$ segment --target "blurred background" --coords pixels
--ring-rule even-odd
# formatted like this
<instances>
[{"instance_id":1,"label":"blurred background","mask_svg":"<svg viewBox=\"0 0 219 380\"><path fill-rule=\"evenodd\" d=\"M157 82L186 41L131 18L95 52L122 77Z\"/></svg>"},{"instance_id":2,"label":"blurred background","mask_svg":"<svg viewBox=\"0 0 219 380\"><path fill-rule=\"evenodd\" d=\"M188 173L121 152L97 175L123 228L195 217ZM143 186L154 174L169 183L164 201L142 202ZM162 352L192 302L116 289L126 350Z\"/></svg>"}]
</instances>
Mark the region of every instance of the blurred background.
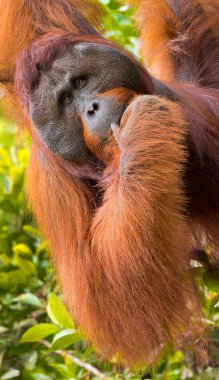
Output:
<instances>
[{"instance_id":1,"label":"blurred background","mask_svg":"<svg viewBox=\"0 0 219 380\"><path fill-rule=\"evenodd\" d=\"M28 135L17 135L17 126L5 115L0 107L0 379L44 380L105 379L157 379L172 380L201 379L205 380L212 379L219 380L219 274L215 271L207 270L200 266L194 268L199 286L204 315L209 328L211 359L211 365L203 366L205 359L201 354L198 362L193 354L189 352L165 353L162 360L155 370L149 373L146 368L121 368L114 359L112 364L103 363L83 338L83 333L76 329L61 300L58 287L50 263L46 248L46 242L43 241L31 215L26 208L24 187L25 173L28 161L30 141ZM138 35L131 18L133 10L125 6L121 7L116 0L102 0L106 11L104 21L108 37L116 41L138 55ZM4 94L0 92L0 99Z\"/></svg>"}]
</instances>

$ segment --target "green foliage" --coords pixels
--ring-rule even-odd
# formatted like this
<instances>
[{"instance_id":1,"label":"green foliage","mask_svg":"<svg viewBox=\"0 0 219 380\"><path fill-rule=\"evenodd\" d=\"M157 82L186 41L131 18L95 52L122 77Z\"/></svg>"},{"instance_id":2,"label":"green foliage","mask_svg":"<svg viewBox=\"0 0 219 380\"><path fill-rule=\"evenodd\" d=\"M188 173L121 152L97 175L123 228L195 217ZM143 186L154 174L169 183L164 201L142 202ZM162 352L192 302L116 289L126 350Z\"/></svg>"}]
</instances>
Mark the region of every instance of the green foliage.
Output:
<instances>
[{"instance_id":1,"label":"green foliage","mask_svg":"<svg viewBox=\"0 0 219 380\"><path fill-rule=\"evenodd\" d=\"M108 38L109 38L130 50L132 52L137 55L139 55L139 47L138 32L134 25L132 17L133 13L133 8L129 7L126 5L122 6L117 0L102 0L106 13L104 21L105 26L107 33Z\"/></svg>"},{"instance_id":2,"label":"green foliage","mask_svg":"<svg viewBox=\"0 0 219 380\"><path fill-rule=\"evenodd\" d=\"M30 328L25 332L21 338L20 342L23 343L32 342L36 342L41 340L51 335L53 335L59 332L60 332L60 328L57 326L53 324L45 323L39 323L39 324Z\"/></svg>"},{"instance_id":3,"label":"green foliage","mask_svg":"<svg viewBox=\"0 0 219 380\"><path fill-rule=\"evenodd\" d=\"M212 366L208 366L202 374L197 374L193 354L178 352L174 354L166 353L158 367L149 376L144 368L140 370L121 369L116 363L116 358L110 366L100 361L92 348L85 342L82 332L77 330L58 295L58 287L53 281L54 277L46 250L46 244L42 239L26 208L24 189L24 175L28 160L29 153L27 136L15 138L16 126L2 117L0 121L0 379L42 380L107 379L161 379L170 380L191 379L202 380L219 379L219 361L218 357L219 337L219 316L218 273L211 270L206 270L200 266L195 268L202 297L203 311L211 332L212 352ZM138 49L137 33L130 18L133 10L120 4L114 0L102 0L106 9L105 24L109 37L136 53Z\"/></svg>"},{"instance_id":4,"label":"green foliage","mask_svg":"<svg viewBox=\"0 0 219 380\"><path fill-rule=\"evenodd\" d=\"M53 323L54 323L66 329L71 328L69 329L74 328L74 324L69 314L66 310L66 309L63 305L60 300L55 294L51 294L48 301L47 311L49 316Z\"/></svg>"}]
</instances>

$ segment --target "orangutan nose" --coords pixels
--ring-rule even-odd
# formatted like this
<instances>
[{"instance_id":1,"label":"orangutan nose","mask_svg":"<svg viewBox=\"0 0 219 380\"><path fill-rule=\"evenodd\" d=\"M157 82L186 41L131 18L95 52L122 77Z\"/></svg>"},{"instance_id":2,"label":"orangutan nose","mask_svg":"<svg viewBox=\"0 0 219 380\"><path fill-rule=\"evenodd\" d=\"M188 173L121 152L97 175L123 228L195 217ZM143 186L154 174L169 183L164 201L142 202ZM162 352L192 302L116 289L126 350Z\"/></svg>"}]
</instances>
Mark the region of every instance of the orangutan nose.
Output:
<instances>
[{"instance_id":1,"label":"orangutan nose","mask_svg":"<svg viewBox=\"0 0 219 380\"><path fill-rule=\"evenodd\" d=\"M99 109L99 103L97 102L93 102L89 104L87 108L87 115L88 119L90 117L94 117L95 115Z\"/></svg>"}]
</instances>

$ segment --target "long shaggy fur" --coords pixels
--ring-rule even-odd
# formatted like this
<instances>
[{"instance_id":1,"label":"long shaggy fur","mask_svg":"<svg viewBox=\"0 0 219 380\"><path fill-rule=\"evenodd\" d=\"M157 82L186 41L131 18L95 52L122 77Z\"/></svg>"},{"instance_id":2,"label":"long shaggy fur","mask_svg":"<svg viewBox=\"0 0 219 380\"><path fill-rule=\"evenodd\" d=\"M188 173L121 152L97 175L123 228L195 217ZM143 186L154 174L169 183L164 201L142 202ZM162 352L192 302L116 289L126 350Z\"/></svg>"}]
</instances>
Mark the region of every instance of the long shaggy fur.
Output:
<instances>
[{"instance_id":1,"label":"long shaggy fur","mask_svg":"<svg viewBox=\"0 0 219 380\"><path fill-rule=\"evenodd\" d=\"M142 97L132 104L120 137L120 151L105 172L103 177L104 197L102 207L96 208L94 197L88 183L73 177L61 167L59 163L54 164L50 158L45 158L41 151L34 146L28 174L28 189L29 199L41 228L49 239L53 260L61 282L62 289L68 308L78 323L82 327L104 357L110 357L118 352L122 361L131 364L146 360L150 365L156 361L167 344L182 345L182 335L187 333L193 336L197 333L198 320L192 319L195 313L197 318L197 303L189 271L189 256L190 242L188 238L188 227L182 216L182 212L185 205L182 189L183 164L186 158L184 147L186 127L178 106L164 100L159 101L155 98ZM33 187L36 177L38 180Z\"/></svg>"},{"instance_id":2,"label":"long shaggy fur","mask_svg":"<svg viewBox=\"0 0 219 380\"><path fill-rule=\"evenodd\" d=\"M125 2L137 7L136 16L137 24L141 33L141 43L142 53L145 62L155 77L163 81L172 82L176 80L189 81L195 81L201 85L218 88L219 69L218 60L218 54L219 46L218 42L219 34L219 0L159 0L155 1L151 0L130 0Z\"/></svg>"},{"instance_id":3,"label":"long shaggy fur","mask_svg":"<svg viewBox=\"0 0 219 380\"><path fill-rule=\"evenodd\" d=\"M160 79L165 80L175 102L156 96L156 82L140 64L136 63L142 79L141 93L151 95L134 97L132 93L118 93L118 89L111 92L119 102L120 96L128 96L132 101L123 117L120 132L115 128L116 147L106 168L81 166L60 159L47 150L31 122L30 127L33 143L27 178L28 199L42 230L49 241L52 258L59 278L67 306L77 322L82 327L104 357L110 357L118 352L123 362L130 363L145 361L151 365L157 361L164 349L170 345L179 348L186 342L193 342L202 331L199 307L191 274L190 259L191 251L195 248L201 248L202 240L197 234L206 235L210 242L218 246L219 216L219 141L218 42L217 19L211 15L218 7L218 1L198 1L194 0L158 1L141 0L134 2L138 7L138 17L142 31L143 51L153 72ZM11 84L16 57L28 43L32 43L22 54L17 64L16 77L16 87L27 112L33 88L40 78L40 67L46 70L55 58L62 55L70 44L85 41L107 44L121 50L118 46L100 36L78 11L82 3L86 9L97 10L92 1L38 1L1 1L0 46L3 52L0 62L0 75L2 82ZM90 141L85 129L85 139L96 154L98 150L96 142Z\"/></svg>"},{"instance_id":4,"label":"long shaggy fur","mask_svg":"<svg viewBox=\"0 0 219 380\"><path fill-rule=\"evenodd\" d=\"M13 75L15 67L15 63L18 56L27 44L48 33L67 32L78 34L94 34L98 35L97 31L94 29L82 15L89 19L94 26L101 29L101 17L102 9L98 2L90 0L63 0L59 1L53 0L38 0L34 1L30 0L0 0L0 7L1 20L0 27L0 78L2 83L8 83L13 82Z\"/></svg>"},{"instance_id":5,"label":"long shaggy fur","mask_svg":"<svg viewBox=\"0 0 219 380\"><path fill-rule=\"evenodd\" d=\"M219 0L161 0L157 1L141 0L134 2L130 0L130 4L137 5L136 19L141 32L142 52L146 63L156 78L166 82L176 98L180 102L188 124L188 140L189 158L185 178L185 187L190 204L188 208L197 228L208 236L207 242L211 242L212 247L218 247L219 233L219 204L218 200L219 188L219 135L218 131L219 123ZM202 239L198 236L198 246Z\"/></svg>"}]
</instances>

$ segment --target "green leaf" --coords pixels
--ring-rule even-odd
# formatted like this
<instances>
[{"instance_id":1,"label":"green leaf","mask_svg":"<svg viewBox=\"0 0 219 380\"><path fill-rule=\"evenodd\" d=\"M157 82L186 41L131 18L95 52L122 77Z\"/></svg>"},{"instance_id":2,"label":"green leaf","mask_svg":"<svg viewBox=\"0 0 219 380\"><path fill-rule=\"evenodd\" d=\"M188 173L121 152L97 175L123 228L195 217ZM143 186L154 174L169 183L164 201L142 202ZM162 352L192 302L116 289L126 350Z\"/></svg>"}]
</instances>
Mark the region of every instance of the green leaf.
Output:
<instances>
[{"instance_id":1,"label":"green leaf","mask_svg":"<svg viewBox=\"0 0 219 380\"><path fill-rule=\"evenodd\" d=\"M40 237L40 233L38 229L31 225L24 225L23 228L23 230L29 234L29 235L35 239L35 238L39 238Z\"/></svg>"},{"instance_id":2,"label":"green leaf","mask_svg":"<svg viewBox=\"0 0 219 380\"><path fill-rule=\"evenodd\" d=\"M0 334L3 334L9 331L9 329L8 328L4 326L0 326Z\"/></svg>"},{"instance_id":3,"label":"green leaf","mask_svg":"<svg viewBox=\"0 0 219 380\"><path fill-rule=\"evenodd\" d=\"M4 374L1 378L1 380L7 380L11 379L16 378L20 375L20 371L15 369L12 369L10 370Z\"/></svg>"},{"instance_id":4,"label":"green leaf","mask_svg":"<svg viewBox=\"0 0 219 380\"><path fill-rule=\"evenodd\" d=\"M33 262L30 261L25 259L20 258L20 256L19 256L14 259L14 263L19 267L20 267L21 270L25 272L27 276L35 275L36 273L36 268Z\"/></svg>"},{"instance_id":5,"label":"green leaf","mask_svg":"<svg viewBox=\"0 0 219 380\"><path fill-rule=\"evenodd\" d=\"M60 328L59 327L52 324L43 323L32 327L26 331L23 335L20 340L21 343L34 342L40 341L48 336L55 334L60 331Z\"/></svg>"},{"instance_id":6,"label":"green leaf","mask_svg":"<svg viewBox=\"0 0 219 380\"><path fill-rule=\"evenodd\" d=\"M17 255L22 255L30 257L32 256L32 252L30 248L30 247L26 246L28 245L22 244L21 243L19 244L14 245L13 250L14 254Z\"/></svg>"},{"instance_id":7,"label":"green leaf","mask_svg":"<svg viewBox=\"0 0 219 380\"><path fill-rule=\"evenodd\" d=\"M26 368L31 371L33 370L37 363L38 358L38 354L37 351L33 351L30 355L26 361L25 365L25 369Z\"/></svg>"},{"instance_id":8,"label":"green leaf","mask_svg":"<svg viewBox=\"0 0 219 380\"><path fill-rule=\"evenodd\" d=\"M71 317L70 315L63 304L57 296L53 293L52 293L49 298L47 309L47 312L52 322L66 329L71 329L75 327Z\"/></svg>"},{"instance_id":9,"label":"green leaf","mask_svg":"<svg viewBox=\"0 0 219 380\"><path fill-rule=\"evenodd\" d=\"M207 271L203 274L203 278L204 282L208 289L212 291L213 292L219 292L219 271L217 270L205 270Z\"/></svg>"},{"instance_id":10,"label":"green leaf","mask_svg":"<svg viewBox=\"0 0 219 380\"><path fill-rule=\"evenodd\" d=\"M50 347L54 350L60 350L65 349L74 344L78 342L82 339L82 335L74 330L70 329L65 329L67 330L64 330L55 335L54 340L53 338L52 347Z\"/></svg>"},{"instance_id":11,"label":"green leaf","mask_svg":"<svg viewBox=\"0 0 219 380\"><path fill-rule=\"evenodd\" d=\"M36 380L54 380L48 375L46 375L42 373L36 372L38 373L33 373L31 377L31 379Z\"/></svg>"},{"instance_id":12,"label":"green leaf","mask_svg":"<svg viewBox=\"0 0 219 380\"><path fill-rule=\"evenodd\" d=\"M0 273L0 288L7 289L14 289L19 285L24 284L27 280L27 278L25 274L22 270L14 270L8 273Z\"/></svg>"},{"instance_id":13,"label":"green leaf","mask_svg":"<svg viewBox=\"0 0 219 380\"><path fill-rule=\"evenodd\" d=\"M10 198L10 196L6 195L5 196L5 197L3 201L0 201L0 209L4 211L5 212L13 214L17 214L18 213L18 209L15 205Z\"/></svg>"},{"instance_id":14,"label":"green leaf","mask_svg":"<svg viewBox=\"0 0 219 380\"><path fill-rule=\"evenodd\" d=\"M43 306L39 298L33 294L31 293L24 293L15 298L14 300L20 302L24 304L30 305L38 308L42 308Z\"/></svg>"}]
</instances>

